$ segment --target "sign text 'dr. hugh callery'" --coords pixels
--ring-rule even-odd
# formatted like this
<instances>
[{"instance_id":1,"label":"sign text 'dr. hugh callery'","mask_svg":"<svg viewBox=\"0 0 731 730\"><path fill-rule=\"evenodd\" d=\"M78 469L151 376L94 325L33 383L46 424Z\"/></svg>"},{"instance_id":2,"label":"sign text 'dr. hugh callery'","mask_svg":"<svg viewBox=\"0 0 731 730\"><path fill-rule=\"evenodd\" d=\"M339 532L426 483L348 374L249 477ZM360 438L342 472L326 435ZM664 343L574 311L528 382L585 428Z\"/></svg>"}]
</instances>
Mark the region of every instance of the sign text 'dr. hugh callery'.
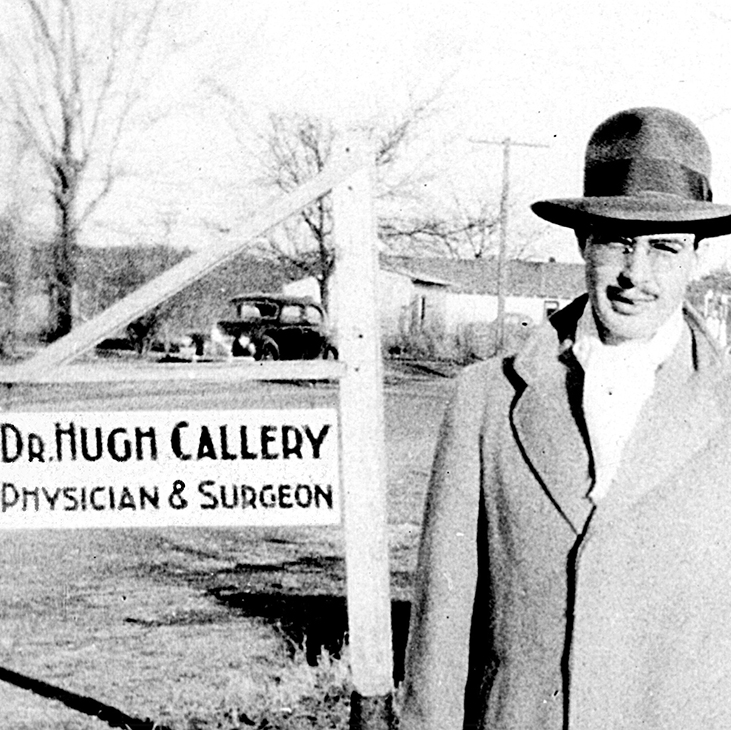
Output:
<instances>
[{"instance_id":1,"label":"sign text 'dr. hugh callery'","mask_svg":"<svg viewBox=\"0 0 731 730\"><path fill-rule=\"evenodd\" d=\"M336 524L340 519L337 418L335 409L294 410L79 413L6 413L0 423L0 528L91 527L181 525L202 526Z\"/></svg>"}]
</instances>

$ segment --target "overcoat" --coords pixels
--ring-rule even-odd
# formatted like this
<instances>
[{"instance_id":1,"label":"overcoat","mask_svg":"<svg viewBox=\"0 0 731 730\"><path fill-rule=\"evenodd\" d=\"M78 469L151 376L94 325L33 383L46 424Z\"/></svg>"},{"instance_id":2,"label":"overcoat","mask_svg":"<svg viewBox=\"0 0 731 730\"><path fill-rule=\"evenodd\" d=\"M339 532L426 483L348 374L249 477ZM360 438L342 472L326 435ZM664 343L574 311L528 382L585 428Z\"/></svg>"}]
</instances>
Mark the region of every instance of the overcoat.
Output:
<instances>
[{"instance_id":1,"label":"overcoat","mask_svg":"<svg viewBox=\"0 0 731 730\"><path fill-rule=\"evenodd\" d=\"M721 356L692 310L686 309L684 334L670 358L658 371L655 390L642 409L608 493L596 506L587 497L594 467L581 407L583 372L570 349L578 320L587 303L584 295L540 327L520 353L467 368L459 379L442 427L428 496L417 571L401 713L401 730L445 730L472 727L506 730L731 729L731 388Z\"/></svg>"}]
</instances>

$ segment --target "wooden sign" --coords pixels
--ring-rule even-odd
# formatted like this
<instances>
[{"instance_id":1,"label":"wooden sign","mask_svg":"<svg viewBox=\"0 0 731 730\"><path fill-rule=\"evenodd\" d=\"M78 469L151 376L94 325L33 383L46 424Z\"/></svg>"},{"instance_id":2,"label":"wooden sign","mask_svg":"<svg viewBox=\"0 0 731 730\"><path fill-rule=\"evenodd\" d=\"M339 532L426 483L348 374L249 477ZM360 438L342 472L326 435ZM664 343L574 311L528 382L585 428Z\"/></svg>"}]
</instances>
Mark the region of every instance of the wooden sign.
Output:
<instances>
[{"instance_id":1,"label":"wooden sign","mask_svg":"<svg viewBox=\"0 0 731 730\"><path fill-rule=\"evenodd\" d=\"M242 251L252 240L324 194L332 191L336 254L335 283L341 363L260 363L261 368L189 369L175 371L180 379L215 382L224 379L318 379L339 381L339 419L335 410L95 413L2 413L0 427L0 529L55 527L297 525L337 524L341 515L340 474L342 478L350 658L353 686L350 726L353 730L390 730L394 725L383 399L377 288L378 253L372 191L373 155L367 145L347 143L340 150L340 161L294 192L257 214L233 241L205 247L23 363L0 369L0 383L11 384L160 380L175 377L171 371L130 368L121 370L72 363L101 340Z\"/></svg>"},{"instance_id":2,"label":"wooden sign","mask_svg":"<svg viewBox=\"0 0 731 730\"><path fill-rule=\"evenodd\" d=\"M0 422L0 529L27 528L98 528L102 527L330 525L340 523L341 505L339 485L338 422L336 409L310 409L302 410L82 412L4 413Z\"/></svg>"}]
</instances>

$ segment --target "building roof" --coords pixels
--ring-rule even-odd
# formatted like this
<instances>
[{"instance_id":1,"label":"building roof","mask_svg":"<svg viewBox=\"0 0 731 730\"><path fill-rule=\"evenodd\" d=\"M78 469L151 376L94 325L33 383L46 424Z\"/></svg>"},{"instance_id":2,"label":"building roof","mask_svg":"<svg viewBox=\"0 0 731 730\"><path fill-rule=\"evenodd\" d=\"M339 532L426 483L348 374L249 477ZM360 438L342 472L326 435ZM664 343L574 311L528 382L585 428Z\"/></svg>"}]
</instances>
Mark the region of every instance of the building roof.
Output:
<instances>
[{"instance_id":1,"label":"building roof","mask_svg":"<svg viewBox=\"0 0 731 730\"><path fill-rule=\"evenodd\" d=\"M456 292L487 295L497 295L497 257L491 257L470 260L441 258L418 258L381 256L381 268L408 276L414 281L425 281L431 283L440 283ZM571 263L552 261L529 261L513 259L506 261L506 289L509 296L570 299L585 291L584 265L580 263Z\"/></svg>"},{"instance_id":2,"label":"building roof","mask_svg":"<svg viewBox=\"0 0 731 730\"><path fill-rule=\"evenodd\" d=\"M232 297L230 301L234 304L255 301L260 301L271 302L281 304L299 304L319 306L310 296L303 296L280 293L262 292L254 292L246 291L238 294Z\"/></svg>"}]
</instances>

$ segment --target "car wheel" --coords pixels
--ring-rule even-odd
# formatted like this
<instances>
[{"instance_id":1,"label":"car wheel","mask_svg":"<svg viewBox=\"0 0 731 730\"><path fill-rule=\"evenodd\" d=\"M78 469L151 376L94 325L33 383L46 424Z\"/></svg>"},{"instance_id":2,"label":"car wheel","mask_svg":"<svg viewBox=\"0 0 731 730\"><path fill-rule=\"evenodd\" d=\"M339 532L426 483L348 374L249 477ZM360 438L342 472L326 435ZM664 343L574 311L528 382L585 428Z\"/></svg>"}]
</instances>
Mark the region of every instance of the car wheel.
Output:
<instances>
[{"instance_id":1,"label":"car wheel","mask_svg":"<svg viewBox=\"0 0 731 730\"><path fill-rule=\"evenodd\" d=\"M280 360L280 353L277 345L271 338L265 338L258 349L256 357L257 360Z\"/></svg>"}]
</instances>

